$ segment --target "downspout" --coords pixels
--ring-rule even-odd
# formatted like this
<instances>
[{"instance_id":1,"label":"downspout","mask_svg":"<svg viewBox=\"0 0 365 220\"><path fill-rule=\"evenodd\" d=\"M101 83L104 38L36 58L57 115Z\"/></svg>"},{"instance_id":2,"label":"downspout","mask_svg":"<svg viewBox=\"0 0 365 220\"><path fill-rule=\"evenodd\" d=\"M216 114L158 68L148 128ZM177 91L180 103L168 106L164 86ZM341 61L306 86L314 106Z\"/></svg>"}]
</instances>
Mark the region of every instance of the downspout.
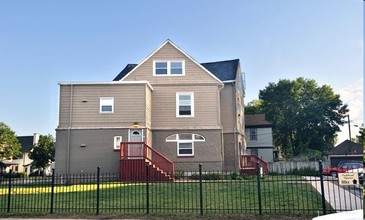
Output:
<instances>
[{"instance_id":1,"label":"downspout","mask_svg":"<svg viewBox=\"0 0 365 220\"><path fill-rule=\"evenodd\" d=\"M70 172L70 155L71 137L71 132L72 122L73 104L73 84L71 84L70 87L70 100L69 107L70 105L69 116L69 123L67 131L67 150L66 167L66 174L69 174Z\"/></svg>"},{"instance_id":2,"label":"downspout","mask_svg":"<svg viewBox=\"0 0 365 220\"><path fill-rule=\"evenodd\" d=\"M232 82L232 88L234 96L233 95L234 102L234 106L233 125L233 129L234 147L234 171L238 170L237 169L236 162L237 164L237 140L236 135L237 131L236 126L237 128L237 99L236 95L235 82Z\"/></svg>"},{"instance_id":3,"label":"downspout","mask_svg":"<svg viewBox=\"0 0 365 220\"><path fill-rule=\"evenodd\" d=\"M224 83L222 87L218 86L217 94L218 102L218 109L217 113L218 119L218 125L220 126L221 130L221 139L220 137L221 143L221 157L223 162L222 165L222 171L226 170L225 169L224 152L224 136L223 131L224 133L223 127L221 123L221 92L224 87Z\"/></svg>"}]
</instances>

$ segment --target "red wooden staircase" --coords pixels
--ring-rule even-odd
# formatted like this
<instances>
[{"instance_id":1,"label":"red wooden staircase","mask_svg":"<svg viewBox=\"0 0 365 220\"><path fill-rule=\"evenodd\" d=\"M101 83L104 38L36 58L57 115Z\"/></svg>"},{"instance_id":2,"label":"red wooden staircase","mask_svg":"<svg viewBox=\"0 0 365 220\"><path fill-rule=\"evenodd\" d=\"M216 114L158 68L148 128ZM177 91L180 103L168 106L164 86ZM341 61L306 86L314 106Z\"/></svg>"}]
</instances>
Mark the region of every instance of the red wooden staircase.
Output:
<instances>
[{"instance_id":1,"label":"red wooden staircase","mask_svg":"<svg viewBox=\"0 0 365 220\"><path fill-rule=\"evenodd\" d=\"M267 175L268 175L268 166L267 162L255 155L241 155L241 158L240 171L242 175L256 175L257 171L257 163L259 163L260 169L260 174L262 171L262 174Z\"/></svg>"},{"instance_id":2,"label":"red wooden staircase","mask_svg":"<svg viewBox=\"0 0 365 220\"><path fill-rule=\"evenodd\" d=\"M147 169L149 174L149 182L168 182L173 181L174 167L174 163L168 159L160 153L146 144L142 142L122 142L120 150L120 171L121 181L128 182L142 182L146 181Z\"/></svg>"}]
</instances>

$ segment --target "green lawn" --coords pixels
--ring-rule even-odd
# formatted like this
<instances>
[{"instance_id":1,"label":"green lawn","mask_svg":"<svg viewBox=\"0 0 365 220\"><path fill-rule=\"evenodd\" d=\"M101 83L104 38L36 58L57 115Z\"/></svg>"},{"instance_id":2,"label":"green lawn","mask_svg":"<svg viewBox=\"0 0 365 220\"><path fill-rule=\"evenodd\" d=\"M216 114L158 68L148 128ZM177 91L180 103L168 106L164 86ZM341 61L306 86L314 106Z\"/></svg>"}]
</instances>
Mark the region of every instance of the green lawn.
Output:
<instances>
[{"instance_id":1,"label":"green lawn","mask_svg":"<svg viewBox=\"0 0 365 220\"><path fill-rule=\"evenodd\" d=\"M261 201L263 214L288 215L304 215L313 216L322 210L320 195L306 182L296 177L283 180L274 177L269 180L261 180ZM236 213L259 214L258 188L256 180L233 180L204 181L202 191L203 212L208 214L221 213ZM187 181L183 182L163 183L149 183L149 213L153 214L200 213L200 194L199 181ZM119 213L124 214L142 214L147 212L147 187L146 183L132 184L126 184L118 182L100 183L99 206L99 214ZM69 186L58 186L54 187L53 213L84 213L95 214L97 205L97 184L78 184ZM13 187L11 199L11 212L40 212L49 213L51 205L51 188L48 182L41 186L34 186L21 185ZM7 212L8 187L3 182L0 186L0 212Z\"/></svg>"}]
</instances>

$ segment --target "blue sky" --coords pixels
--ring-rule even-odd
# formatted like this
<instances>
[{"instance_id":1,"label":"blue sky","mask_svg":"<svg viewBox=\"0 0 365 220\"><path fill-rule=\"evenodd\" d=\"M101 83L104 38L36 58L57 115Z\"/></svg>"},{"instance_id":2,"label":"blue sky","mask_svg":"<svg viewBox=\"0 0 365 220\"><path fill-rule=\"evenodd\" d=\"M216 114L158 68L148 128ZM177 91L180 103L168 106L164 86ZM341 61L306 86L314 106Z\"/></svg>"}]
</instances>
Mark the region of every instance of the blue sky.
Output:
<instances>
[{"instance_id":1,"label":"blue sky","mask_svg":"<svg viewBox=\"0 0 365 220\"><path fill-rule=\"evenodd\" d=\"M329 84L350 107L350 115L353 125L361 125L363 119L363 0L263 0L259 1L243 0L231 0L139 1L97 0L29 1L0 1L0 120L6 123L19 135L30 135L35 132L54 135L58 119L59 81L110 81L129 63L138 63L167 39L171 40L199 62L215 61L239 58L246 77L247 91L246 102L258 98L259 90L265 88L269 82L276 82L280 79L292 79L303 77L316 80L320 85ZM348 138L347 127L340 139ZM358 131L353 127L353 138Z\"/></svg>"}]
</instances>

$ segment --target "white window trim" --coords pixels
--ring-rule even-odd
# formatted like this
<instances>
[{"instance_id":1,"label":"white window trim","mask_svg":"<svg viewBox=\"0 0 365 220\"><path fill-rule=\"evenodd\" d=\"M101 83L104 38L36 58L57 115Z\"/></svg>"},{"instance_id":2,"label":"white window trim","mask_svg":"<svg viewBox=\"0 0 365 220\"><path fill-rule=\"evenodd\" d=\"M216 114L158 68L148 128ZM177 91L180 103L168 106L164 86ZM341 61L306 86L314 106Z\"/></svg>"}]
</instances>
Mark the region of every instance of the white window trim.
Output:
<instances>
[{"instance_id":1,"label":"white window trim","mask_svg":"<svg viewBox=\"0 0 365 220\"><path fill-rule=\"evenodd\" d=\"M154 60L153 63L153 76L181 76L185 76L185 60ZM171 62L181 62L182 64L182 74L171 74ZM158 63L159 62L166 62L167 64L167 74L156 74L156 63Z\"/></svg>"},{"instance_id":2,"label":"white window trim","mask_svg":"<svg viewBox=\"0 0 365 220\"><path fill-rule=\"evenodd\" d=\"M179 140L177 143L177 156L183 157L184 156L194 156L194 141L192 140ZM192 147L192 153L190 154L180 154L179 152L180 148L180 144L183 143L191 143Z\"/></svg>"},{"instance_id":3,"label":"white window trim","mask_svg":"<svg viewBox=\"0 0 365 220\"><path fill-rule=\"evenodd\" d=\"M122 141L122 136L114 136L114 148L113 146L114 150L120 150L120 144ZM117 139L120 138L120 142L118 146L117 144Z\"/></svg>"},{"instance_id":4,"label":"white window trim","mask_svg":"<svg viewBox=\"0 0 365 220\"><path fill-rule=\"evenodd\" d=\"M205 137L199 134L191 133L181 133L177 134L172 134L176 136L176 140L169 140L167 139L173 135L169 135L165 140L167 142L176 142L177 144L177 156L181 157L188 156L194 156L195 149L194 144L196 142L205 142ZM179 151L180 147L180 143L191 143L192 145L192 154L180 154ZM187 140L180 140L180 134L191 134L192 138L193 139ZM198 139L195 139L195 135L199 135L200 136L204 138L202 140Z\"/></svg>"},{"instance_id":5,"label":"white window trim","mask_svg":"<svg viewBox=\"0 0 365 220\"><path fill-rule=\"evenodd\" d=\"M195 113L194 102L194 92L177 92L176 95L176 117L194 117ZM179 96L182 95L190 95L191 97L191 115L180 115L179 112Z\"/></svg>"},{"instance_id":6,"label":"white window trim","mask_svg":"<svg viewBox=\"0 0 365 220\"><path fill-rule=\"evenodd\" d=\"M100 103L99 112L103 114L114 113L114 97L100 97ZM111 100L111 102L112 110L110 111L102 111L102 106L106 105L102 103L104 102L102 101L108 101L106 100Z\"/></svg>"}]
</instances>

